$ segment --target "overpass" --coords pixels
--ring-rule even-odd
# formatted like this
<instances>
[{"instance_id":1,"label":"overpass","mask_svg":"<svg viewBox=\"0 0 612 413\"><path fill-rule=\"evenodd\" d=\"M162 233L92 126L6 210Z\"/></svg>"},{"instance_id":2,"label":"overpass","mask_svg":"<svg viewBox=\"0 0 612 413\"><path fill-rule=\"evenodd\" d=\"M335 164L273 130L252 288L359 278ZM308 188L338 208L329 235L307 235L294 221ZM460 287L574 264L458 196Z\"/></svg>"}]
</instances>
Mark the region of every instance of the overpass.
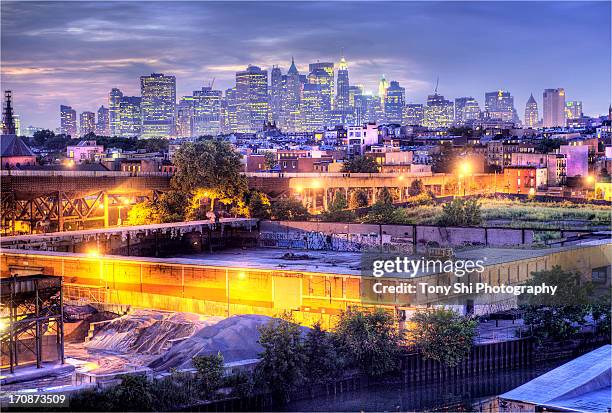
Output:
<instances>
[{"instance_id":1,"label":"overpass","mask_svg":"<svg viewBox=\"0 0 612 413\"><path fill-rule=\"evenodd\" d=\"M171 173L142 173L105 171L99 172L75 171L0 171L1 183L1 215L2 229L5 234L32 233L73 230L120 225L127 216L127 210L136 203L156 198L159 193L169 190ZM370 203L375 203L378 191L385 187L390 189L396 202L401 202L407 197L410 184L418 179L437 196L489 193L502 189L502 179L494 174L475 174L468 177L459 177L448 174L416 173L374 174L352 173L245 173L250 187L266 193L274 199L283 196L294 196L301 200L313 213L326 209L337 190L344 191L347 199L353 191L364 190Z\"/></svg>"}]
</instances>

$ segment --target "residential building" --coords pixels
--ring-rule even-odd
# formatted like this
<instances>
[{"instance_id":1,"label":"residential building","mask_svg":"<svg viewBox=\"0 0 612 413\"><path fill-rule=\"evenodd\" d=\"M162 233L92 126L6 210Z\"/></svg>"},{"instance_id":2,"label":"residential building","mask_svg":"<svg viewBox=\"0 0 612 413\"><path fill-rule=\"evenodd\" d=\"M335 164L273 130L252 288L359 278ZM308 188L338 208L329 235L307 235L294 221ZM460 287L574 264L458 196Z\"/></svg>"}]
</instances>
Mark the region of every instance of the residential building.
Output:
<instances>
[{"instance_id":1,"label":"residential building","mask_svg":"<svg viewBox=\"0 0 612 413\"><path fill-rule=\"evenodd\" d=\"M78 164L83 163L87 163L99 161L104 155L104 146L100 145L99 146L95 140L84 140L75 145L71 145L67 147L66 152L66 156L73 161Z\"/></svg>"},{"instance_id":2,"label":"residential building","mask_svg":"<svg viewBox=\"0 0 612 413\"><path fill-rule=\"evenodd\" d=\"M534 195L537 189L545 187L547 183L548 172L546 168L540 168L533 166L509 166L504 169L504 192L520 194L529 194Z\"/></svg>"}]
</instances>

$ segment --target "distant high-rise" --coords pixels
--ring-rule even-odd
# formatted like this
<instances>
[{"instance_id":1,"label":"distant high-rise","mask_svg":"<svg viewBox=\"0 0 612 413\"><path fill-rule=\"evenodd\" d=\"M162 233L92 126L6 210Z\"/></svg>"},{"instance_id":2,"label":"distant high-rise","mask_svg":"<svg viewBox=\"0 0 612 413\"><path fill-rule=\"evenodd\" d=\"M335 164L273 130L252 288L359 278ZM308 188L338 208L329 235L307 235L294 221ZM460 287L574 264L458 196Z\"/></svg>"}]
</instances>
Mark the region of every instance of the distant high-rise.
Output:
<instances>
[{"instance_id":1,"label":"distant high-rise","mask_svg":"<svg viewBox=\"0 0 612 413\"><path fill-rule=\"evenodd\" d=\"M401 124L403 116L403 108L405 104L405 88L401 87L398 81L391 81L386 89L386 92L384 102L384 109L386 122L390 123Z\"/></svg>"},{"instance_id":2,"label":"distant high-rise","mask_svg":"<svg viewBox=\"0 0 612 413\"><path fill-rule=\"evenodd\" d=\"M453 102L445 99L444 96L435 93L428 96L427 105L424 109L424 118L423 125L431 128L450 127L454 122L454 106Z\"/></svg>"},{"instance_id":3,"label":"distant high-rise","mask_svg":"<svg viewBox=\"0 0 612 413\"><path fill-rule=\"evenodd\" d=\"M180 138L185 138L193 136L193 134L194 96L183 96L177 105L176 126L176 136Z\"/></svg>"},{"instance_id":4,"label":"distant high-rise","mask_svg":"<svg viewBox=\"0 0 612 413\"><path fill-rule=\"evenodd\" d=\"M109 134L109 119L110 113L109 109L103 106L99 106L101 107L97 110L97 114L96 133L98 135L105 136Z\"/></svg>"},{"instance_id":5,"label":"distant high-rise","mask_svg":"<svg viewBox=\"0 0 612 413\"><path fill-rule=\"evenodd\" d=\"M85 111L80 114L79 121L79 128L80 136L82 137L90 133L95 133L95 112Z\"/></svg>"},{"instance_id":6,"label":"distant high-rise","mask_svg":"<svg viewBox=\"0 0 612 413\"><path fill-rule=\"evenodd\" d=\"M389 83L386 79L384 73L379 81L378 88L378 95L381 103L381 107L384 107L385 99L387 92L387 88L389 87Z\"/></svg>"},{"instance_id":7,"label":"distant high-rise","mask_svg":"<svg viewBox=\"0 0 612 413\"><path fill-rule=\"evenodd\" d=\"M303 131L310 132L323 129L325 125L325 117L324 102L327 103L323 93L321 85L308 83L303 86L303 91L301 109L302 118L301 125Z\"/></svg>"},{"instance_id":8,"label":"distant high-rise","mask_svg":"<svg viewBox=\"0 0 612 413\"><path fill-rule=\"evenodd\" d=\"M236 88L230 88L225 91L225 95L222 104L222 108L221 125L222 133L232 133L238 130L237 110L238 104Z\"/></svg>"},{"instance_id":9,"label":"distant high-rise","mask_svg":"<svg viewBox=\"0 0 612 413\"><path fill-rule=\"evenodd\" d=\"M281 127L292 132L299 131L301 128L301 121L302 119L300 111L303 85L302 79L292 57L291 65L287 73L283 78L282 109L280 121Z\"/></svg>"},{"instance_id":10,"label":"distant high-rise","mask_svg":"<svg viewBox=\"0 0 612 413\"><path fill-rule=\"evenodd\" d=\"M142 138L161 137L169 137L174 134L176 102L176 80L175 76L167 76L163 74L154 73L149 76L140 76L141 92Z\"/></svg>"},{"instance_id":11,"label":"distant high-rise","mask_svg":"<svg viewBox=\"0 0 612 413\"><path fill-rule=\"evenodd\" d=\"M424 119L424 108L423 104L407 104L404 108L403 115L403 119L402 124L407 125L418 126L423 125Z\"/></svg>"},{"instance_id":12,"label":"distant high-rise","mask_svg":"<svg viewBox=\"0 0 612 413\"><path fill-rule=\"evenodd\" d=\"M77 137L77 115L75 110L70 106L64 105L60 105L60 134L68 135L72 137Z\"/></svg>"},{"instance_id":13,"label":"distant high-rise","mask_svg":"<svg viewBox=\"0 0 612 413\"><path fill-rule=\"evenodd\" d=\"M270 107L271 117L273 122L279 122L281 116L282 108L283 79L283 77L281 70L278 66L273 66L271 71L270 92Z\"/></svg>"},{"instance_id":14,"label":"distant high-rise","mask_svg":"<svg viewBox=\"0 0 612 413\"><path fill-rule=\"evenodd\" d=\"M455 124L460 125L464 125L479 119L480 117L480 108L478 102L472 97L460 97L455 99L455 103L454 107L455 113Z\"/></svg>"},{"instance_id":15,"label":"distant high-rise","mask_svg":"<svg viewBox=\"0 0 612 413\"><path fill-rule=\"evenodd\" d=\"M582 101L568 101L565 103L565 107L566 119L570 120L571 119L578 119L582 117L583 115L582 105Z\"/></svg>"},{"instance_id":16,"label":"distant high-rise","mask_svg":"<svg viewBox=\"0 0 612 413\"><path fill-rule=\"evenodd\" d=\"M209 135L215 136L220 133L221 102L222 96L222 91L218 90L214 90L210 87L203 87L202 89L193 92L194 103L193 106L193 132L194 136Z\"/></svg>"},{"instance_id":17,"label":"distant high-rise","mask_svg":"<svg viewBox=\"0 0 612 413\"><path fill-rule=\"evenodd\" d=\"M559 88L555 89L545 89L543 95L543 127L561 127L565 126L565 92L563 88Z\"/></svg>"},{"instance_id":18,"label":"distant high-rise","mask_svg":"<svg viewBox=\"0 0 612 413\"><path fill-rule=\"evenodd\" d=\"M342 111L347 111L349 108L349 79L348 66L346 61L343 56L337 66L337 81L336 104L336 109Z\"/></svg>"},{"instance_id":19,"label":"distant high-rise","mask_svg":"<svg viewBox=\"0 0 612 413\"><path fill-rule=\"evenodd\" d=\"M117 136L120 134L119 113L121 98L123 97L123 93L117 88L112 88L109 94L109 131L112 136Z\"/></svg>"},{"instance_id":20,"label":"distant high-rise","mask_svg":"<svg viewBox=\"0 0 612 413\"><path fill-rule=\"evenodd\" d=\"M524 126L528 128L534 128L538 126L539 122L539 116L537 103L534 98L532 93L526 104L525 110L524 121Z\"/></svg>"},{"instance_id":21,"label":"distant high-rise","mask_svg":"<svg viewBox=\"0 0 612 413\"><path fill-rule=\"evenodd\" d=\"M514 99L510 92L502 90L485 93L485 107L486 115L491 119L497 119L506 122L518 122L518 119L516 111L514 107Z\"/></svg>"},{"instance_id":22,"label":"distant high-rise","mask_svg":"<svg viewBox=\"0 0 612 413\"><path fill-rule=\"evenodd\" d=\"M322 109L326 125L329 124L331 112L333 108L334 100L334 67L333 63L327 62L318 62L316 63L310 63L309 68L308 83L318 85L320 88L322 96Z\"/></svg>"},{"instance_id":23,"label":"distant high-rise","mask_svg":"<svg viewBox=\"0 0 612 413\"><path fill-rule=\"evenodd\" d=\"M137 97L123 96L120 101L118 115L119 119L119 123L118 127L119 131L119 136L130 137L139 137L142 133L141 97Z\"/></svg>"},{"instance_id":24,"label":"distant high-rise","mask_svg":"<svg viewBox=\"0 0 612 413\"><path fill-rule=\"evenodd\" d=\"M246 133L254 133L262 129L263 125L268 119L269 104L268 103L268 80L267 71L263 70L260 67L249 65L245 71L236 72L236 112L237 132Z\"/></svg>"}]
</instances>

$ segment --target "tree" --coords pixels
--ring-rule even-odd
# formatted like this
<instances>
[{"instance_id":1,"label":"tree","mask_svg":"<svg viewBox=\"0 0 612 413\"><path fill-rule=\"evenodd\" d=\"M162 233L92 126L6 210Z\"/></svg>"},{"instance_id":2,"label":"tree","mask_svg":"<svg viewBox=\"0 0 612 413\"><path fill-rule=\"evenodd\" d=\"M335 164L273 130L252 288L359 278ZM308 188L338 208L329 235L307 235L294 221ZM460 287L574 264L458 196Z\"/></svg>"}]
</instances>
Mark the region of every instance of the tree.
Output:
<instances>
[{"instance_id":1,"label":"tree","mask_svg":"<svg viewBox=\"0 0 612 413\"><path fill-rule=\"evenodd\" d=\"M189 198L180 192L171 190L162 194L157 203L157 214L161 223L178 222L184 221L186 212L189 206Z\"/></svg>"},{"instance_id":2,"label":"tree","mask_svg":"<svg viewBox=\"0 0 612 413\"><path fill-rule=\"evenodd\" d=\"M376 162L373 158L369 157L360 156L356 156L349 160L344 163L342 171L352 173L378 173L378 166Z\"/></svg>"},{"instance_id":3,"label":"tree","mask_svg":"<svg viewBox=\"0 0 612 413\"><path fill-rule=\"evenodd\" d=\"M277 402L284 403L288 400L289 393L297 387L303 380L303 370L305 359L301 336L300 327L289 318L285 317L281 319L273 319L258 329L260 334L258 341L263 348L263 352L259 355L260 361L256 368L257 376L273 395Z\"/></svg>"},{"instance_id":4,"label":"tree","mask_svg":"<svg viewBox=\"0 0 612 413\"><path fill-rule=\"evenodd\" d=\"M555 266L550 270L532 272L532 278L525 284L534 286L544 284L558 287L554 295L542 294L537 296L530 294L524 294L520 297L521 307L524 311L524 324L529 326L534 336L541 342L549 340L562 340L567 339L575 335L585 323L585 318L592 309L591 305L593 289L593 284L586 282L582 282L580 272L564 271L559 266Z\"/></svg>"},{"instance_id":5,"label":"tree","mask_svg":"<svg viewBox=\"0 0 612 413\"><path fill-rule=\"evenodd\" d=\"M307 334L304 341L305 365L304 371L306 380L312 383L323 382L338 376L341 362L334 346L332 337L327 332L323 331L318 321Z\"/></svg>"},{"instance_id":6,"label":"tree","mask_svg":"<svg viewBox=\"0 0 612 413\"><path fill-rule=\"evenodd\" d=\"M366 216L363 220L364 223L379 224L407 224L412 221L407 216L404 209L400 208L396 208L393 204L392 196L388 188L383 188L379 193L378 198Z\"/></svg>"},{"instance_id":7,"label":"tree","mask_svg":"<svg viewBox=\"0 0 612 413\"><path fill-rule=\"evenodd\" d=\"M55 134L51 131L46 129L38 131L37 131L33 134L32 141L34 145L38 147L42 147L46 142L54 138Z\"/></svg>"},{"instance_id":8,"label":"tree","mask_svg":"<svg viewBox=\"0 0 612 413\"><path fill-rule=\"evenodd\" d=\"M408 189L408 194L411 196L417 196L425 192L425 187L423 183L420 179L415 179L417 180L412 181L410 186Z\"/></svg>"},{"instance_id":9,"label":"tree","mask_svg":"<svg viewBox=\"0 0 612 413\"><path fill-rule=\"evenodd\" d=\"M272 217L277 220L302 221L309 219L309 214L306 208L302 204L300 200L293 198L287 198L276 201L272 206Z\"/></svg>"},{"instance_id":10,"label":"tree","mask_svg":"<svg viewBox=\"0 0 612 413\"><path fill-rule=\"evenodd\" d=\"M265 219L269 219L271 215L271 204L269 199L266 194L258 191L254 191L249 194L248 207L248 212L250 217L254 218Z\"/></svg>"},{"instance_id":11,"label":"tree","mask_svg":"<svg viewBox=\"0 0 612 413\"><path fill-rule=\"evenodd\" d=\"M220 140L206 140L201 142L183 144L174 155L174 163L177 169L171 180L171 184L174 189L192 195L192 208L198 208L202 199L206 198L210 199L210 210L214 210L216 199L225 205L240 200L247 189L246 179L241 174L242 166L240 162L240 154L235 151L228 142Z\"/></svg>"},{"instance_id":12,"label":"tree","mask_svg":"<svg viewBox=\"0 0 612 413\"><path fill-rule=\"evenodd\" d=\"M265 152L264 157L264 161L265 169L269 170L275 167L277 164L276 154L272 152Z\"/></svg>"},{"instance_id":13,"label":"tree","mask_svg":"<svg viewBox=\"0 0 612 413\"><path fill-rule=\"evenodd\" d=\"M367 312L356 309L349 309L341 314L333 332L339 348L351 365L358 368L370 376L379 377L397 370L399 365L400 345L400 336L395 326L393 316L382 309L377 308L372 312Z\"/></svg>"},{"instance_id":14,"label":"tree","mask_svg":"<svg viewBox=\"0 0 612 413\"><path fill-rule=\"evenodd\" d=\"M355 209L361 208L367 206L369 202L367 193L362 189L358 189L351 192L349 199L349 209Z\"/></svg>"},{"instance_id":15,"label":"tree","mask_svg":"<svg viewBox=\"0 0 612 413\"><path fill-rule=\"evenodd\" d=\"M348 205L346 198L342 190L338 190L335 194L333 199L327 211L322 214L322 220L330 222L349 222L354 221L355 217L353 212L347 209Z\"/></svg>"},{"instance_id":16,"label":"tree","mask_svg":"<svg viewBox=\"0 0 612 413\"><path fill-rule=\"evenodd\" d=\"M439 152L432 156L432 172L437 173L452 173L452 169L456 162L456 156L453 149L452 144L448 143L440 146Z\"/></svg>"},{"instance_id":17,"label":"tree","mask_svg":"<svg viewBox=\"0 0 612 413\"><path fill-rule=\"evenodd\" d=\"M212 399L223 383L224 365L224 359L221 353L219 351L216 355L198 356L193 357L192 361L194 366L197 370L197 377L199 385L206 399Z\"/></svg>"},{"instance_id":18,"label":"tree","mask_svg":"<svg viewBox=\"0 0 612 413\"><path fill-rule=\"evenodd\" d=\"M411 320L415 324L413 334L414 341L426 358L432 359L450 366L455 366L469 354L476 332L477 322L461 315L451 310L441 309L430 311L417 312Z\"/></svg>"},{"instance_id":19,"label":"tree","mask_svg":"<svg viewBox=\"0 0 612 413\"><path fill-rule=\"evenodd\" d=\"M456 198L443 206L442 213L438 220L438 224L444 226L470 226L479 225L482 221L481 208L478 199L470 199Z\"/></svg>"},{"instance_id":20,"label":"tree","mask_svg":"<svg viewBox=\"0 0 612 413\"><path fill-rule=\"evenodd\" d=\"M125 224L130 226L139 225L144 225L149 224L160 223L160 219L159 215L158 210L152 202L148 201L144 201L134 205L129 209L125 223Z\"/></svg>"},{"instance_id":21,"label":"tree","mask_svg":"<svg viewBox=\"0 0 612 413\"><path fill-rule=\"evenodd\" d=\"M132 411L136 412L145 411L153 411L155 408L151 381L150 383L146 377L137 375L125 375L121 377L121 384L113 388L110 394L110 399L114 401L115 408L120 408L121 411Z\"/></svg>"}]
</instances>

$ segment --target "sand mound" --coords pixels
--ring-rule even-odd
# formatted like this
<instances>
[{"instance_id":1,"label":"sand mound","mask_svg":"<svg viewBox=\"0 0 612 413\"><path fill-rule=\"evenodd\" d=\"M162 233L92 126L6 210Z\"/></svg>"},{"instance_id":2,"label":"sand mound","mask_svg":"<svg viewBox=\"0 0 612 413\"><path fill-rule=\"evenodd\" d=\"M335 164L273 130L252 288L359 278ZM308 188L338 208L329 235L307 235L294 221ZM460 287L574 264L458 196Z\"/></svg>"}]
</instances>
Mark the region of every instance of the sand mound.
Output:
<instances>
[{"instance_id":1,"label":"sand mound","mask_svg":"<svg viewBox=\"0 0 612 413\"><path fill-rule=\"evenodd\" d=\"M171 348L168 352L150 363L149 367L159 371L166 370L173 368L182 369L192 367L192 358L197 355L209 355L221 352L226 363L240 360L253 359L257 358L262 348L257 342L259 338L257 327L266 324L271 318L266 316L256 315L240 315L221 320L216 323L203 327L189 338Z\"/></svg>"},{"instance_id":2,"label":"sand mound","mask_svg":"<svg viewBox=\"0 0 612 413\"><path fill-rule=\"evenodd\" d=\"M105 350L119 353L156 354L161 354L165 349L170 347L170 340L185 338L190 336L201 327L218 322L221 318L213 317L203 320L196 314L186 313L168 313L145 310L138 310L130 314L117 318L100 328L88 343L84 343L87 349Z\"/></svg>"}]
</instances>

